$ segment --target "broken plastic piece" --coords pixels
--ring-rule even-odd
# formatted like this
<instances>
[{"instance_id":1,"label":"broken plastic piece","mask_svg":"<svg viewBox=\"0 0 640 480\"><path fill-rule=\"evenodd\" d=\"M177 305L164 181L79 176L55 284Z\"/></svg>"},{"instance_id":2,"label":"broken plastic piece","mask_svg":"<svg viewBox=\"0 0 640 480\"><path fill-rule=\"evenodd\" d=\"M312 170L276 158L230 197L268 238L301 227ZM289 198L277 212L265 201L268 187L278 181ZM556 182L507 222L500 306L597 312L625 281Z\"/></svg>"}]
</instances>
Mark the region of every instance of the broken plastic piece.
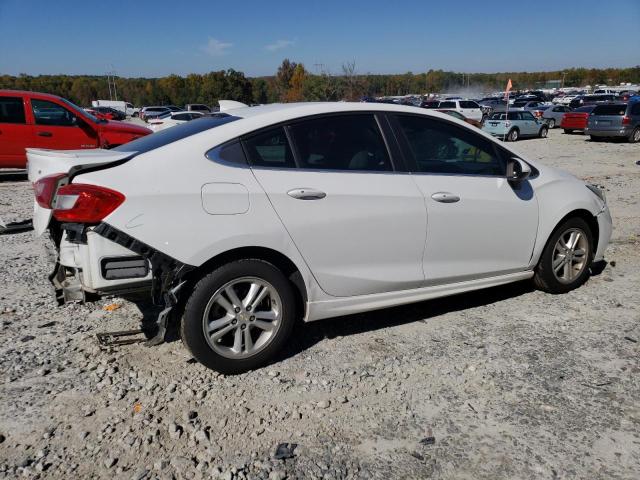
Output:
<instances>
[{"instance_id":1,"label":"broken plastic piece","mask_svg":"<svg viewBox=\"0 0 640 480\"><path fill-rule=\"evenodd\" d=\"M431 436L426 436L428 437L424 437L419 443L423 445L431 445L435 444L435 437Z\"/></svg>"},{"instance_id":2,"label":"broken plastic piece","mask_svg":"<svg viewBox=\"0 0 640 480\"><path fill-rule=\"evenodd\" d=\"M4 223L0 219L0 234L20 233L28 231L33 230L32 220L26 220L14 222Z\"/></svg>"}]
</instances>

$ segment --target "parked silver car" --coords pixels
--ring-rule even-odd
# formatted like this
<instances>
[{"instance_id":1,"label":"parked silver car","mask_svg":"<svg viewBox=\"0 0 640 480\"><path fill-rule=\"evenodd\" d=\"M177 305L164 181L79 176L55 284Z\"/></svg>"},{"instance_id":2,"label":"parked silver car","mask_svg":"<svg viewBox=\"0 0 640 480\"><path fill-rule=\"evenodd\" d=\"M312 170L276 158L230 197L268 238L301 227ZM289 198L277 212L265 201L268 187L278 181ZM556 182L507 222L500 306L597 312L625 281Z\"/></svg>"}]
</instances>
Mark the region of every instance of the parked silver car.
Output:
<instances>
[{"instance_id":1,"label":"parked silver car","mask_svg":"<svg viewBox=\"0 0 640 480\"><path fill-rule=\"evenodd\" d=\"M543 111L542 117L547 123L550 130L560 125L563 115L571 111L569 107L562 105L555 105L547 108Z\"/></svg>"},{"instance_id":2,"label":"parked silver car","mask_svg":"<svg viewBox=\"0 0 640 480\"><path fill-rule=\"evenodd\" d=\"M588 119L587 126L584 131L585 135L590 135L592 141L598 141L604 138L620 137L628 139L630 143L636 143L640 141L640 101L623 104L605 104L597 105L591 113Z\"/></svg>"}]
</instances>

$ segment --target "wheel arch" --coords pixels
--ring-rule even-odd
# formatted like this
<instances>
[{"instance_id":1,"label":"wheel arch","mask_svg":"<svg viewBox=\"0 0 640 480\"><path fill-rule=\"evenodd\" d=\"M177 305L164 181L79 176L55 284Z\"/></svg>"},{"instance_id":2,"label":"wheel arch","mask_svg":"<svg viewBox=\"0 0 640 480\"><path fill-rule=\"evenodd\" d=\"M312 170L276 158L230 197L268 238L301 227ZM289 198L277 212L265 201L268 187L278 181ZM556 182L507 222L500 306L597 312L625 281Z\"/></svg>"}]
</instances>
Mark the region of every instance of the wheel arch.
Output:
<instances>
[{"instance_id":1,"label":"wheel arch","mask_svg":"<svg viewBox=\"0 0 640 480\"><path fill-rule=\"evenodd\" d=\"M576 208L571 210L555 222L553 227L544 238L544 242L540 242L539 246L536 247L536 253L533 258L532 266L536 266L540 259L542 253L552 237L561 225L567 220L574 217L583 219L587 224L591 230L592 236L594 256L597 251L599 238L599 227L597 218L588 210L584 208Z\"/></svg>"},{"instance_id":2,"label":"wheel arch","mask_svg":"<svg viewBox=\"0 0 640 480\"><path fill-rule=\"evenodd\" d=\"M296 307L303 318L306 314L306 307L308 299L308 287L305 282L301 272L297 266L289 257L278 251L267 247L255 246L243 246L220 253L209 259L189 273L186 279L189 283L194 284L206 274L223 265L235 261L245 259L259 259L270 263L283 272L293 286L293 290L296 298Z\"/></svg>"}]
</instances>

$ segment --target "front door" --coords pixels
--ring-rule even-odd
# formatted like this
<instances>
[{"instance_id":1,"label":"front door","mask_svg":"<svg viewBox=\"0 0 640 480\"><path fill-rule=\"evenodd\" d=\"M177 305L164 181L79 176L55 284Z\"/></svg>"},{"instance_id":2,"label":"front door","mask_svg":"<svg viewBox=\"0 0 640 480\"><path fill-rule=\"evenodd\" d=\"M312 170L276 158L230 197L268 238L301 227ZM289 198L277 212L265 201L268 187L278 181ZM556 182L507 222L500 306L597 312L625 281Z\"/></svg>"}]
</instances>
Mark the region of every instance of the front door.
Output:
<instances>
[{"instance_id":1,"label":"front door","mask_svg":"<svg viewBox=\"0 0 640 480\"><path fill-rule=\"evenodd\" d=\"M47 100L31 99L31 107L33 112L35 127L36 146L40 148L68 150L99 148L99 139L94 129L83 119L62 105Z\"/></svg>"},{"instance_id":2,"label":"front door","mask_svg":"<svg viewBox=\"0 0 640 480\"><path fill-rule=\"evenodd\" d=\"M423 284L422 259L426 229L426 214L423 197L410 175L395 172L376 118L373 114L345 114L302 120L289 126L270 129L244 139L243 145L257 179L264 189L287 230L322 289L332 296L352 296L415 288Z\"/></svg>"},{"instance_id":3,"label":"front door","mask_svg":"<svg viewBox=\"0 0 640 480\"><path fill-rule=\"evenodd\" d=\"M424 258L424 270L427 285L457 282L525 270L529 265L536 236L538 220L538 206L533 190L527 181L518 188L512 187L506 179L504 161L492 142L468 129L443 121L417 116L397 115L394 122L404 145L405 155L410 158L413 177L424 196L427 207L427 237Z\"/></svg>"},{"instance_id":4,"label":"front door","mask_svg":"<svg viewBox=\"0 0 640 480\"><path fill-rule=\"evenodd\" d=\"M33 125L28 123L25 113L24 99L19 96L0 96L0 168L24 168L26 164L26 148L35 146L33 134Z\"/></svg>"}]
</instances>

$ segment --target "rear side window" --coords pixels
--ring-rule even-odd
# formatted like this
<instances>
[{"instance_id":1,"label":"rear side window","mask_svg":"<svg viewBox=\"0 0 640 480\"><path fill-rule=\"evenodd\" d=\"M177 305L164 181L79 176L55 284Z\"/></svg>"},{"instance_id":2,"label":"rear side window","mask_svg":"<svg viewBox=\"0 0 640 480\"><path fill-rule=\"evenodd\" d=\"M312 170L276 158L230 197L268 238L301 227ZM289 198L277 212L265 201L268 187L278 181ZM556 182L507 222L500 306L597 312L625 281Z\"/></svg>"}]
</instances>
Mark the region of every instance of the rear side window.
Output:
<instances>
[{"instance_id":1,"label":"rear side window","mask_svg":"<svg viewBox=\"0 0 640 480\"><path fill-rule=\"evenodd\" d=\"M439 107L440 108L456 108L456 102L450 101L443 101L445 102L440 102Z\"/></svg>"},{"instance_id":2,"label":"rear side window","mask_svg":"<svg viewBox=\"0 0 640 480\"><path fill-rule=\"evenodd\" d=\"M534 118L531 112L527 111L522 111L524 112L520 112L522 116L522 120L534 120Z\"/></svg>"},{"instance_id":3,"label":"rear side window","mask_svg":"<svg viewBox=\"0 0 640 480\"><path fill-rule=\"evenodd\" d=\"M187 113L182 113L184 114L177 114L172 117L175 120L184 121L188 121L192 119L192 115Z\"/></svg>"},{"instance_id":4,"label":"rear side window","mask_svg":"<svg viewBox=\"0 0 640 480\"><path fill-rule=\"evenodd\" d=\"M461 100L460 105L462 108L469 108L473 109L480 108L478 104L472 101L462 101Z\"/></svg>"},{"instance_id":5,"label":"rear side window","mask_svg":"<svg viewBox=\"0 0 640 480\"><path fill-rule=\"evenodd\" d=\"M506 174L503 164L490 141L472 132L449 123L436 121L432 119L415 116L398 116L399 125L408 143L415 164L414 171L425 173L434 173L468 175L489 175L502 176Z\"/></svg>"},{"instance_id":6,"label":"rear side window","mask_svg":"<svg viewBox=\"0 0 640 480\"><path fill-rule=\"evenodd\" d=\"M35 99L31 99L31 103L36 125L59 126L72 126L76 125L76 116L68 110L60 105L49 101Z\"/></svg>"},{"instance_id":7,"label":"rear side window","mask_svg":"<svg viewBox=\"0 0 640 480\"><path fill-rule=\"evenodd\" d=\"M24 105L21 97L0 97L0 123L26 124Z\"/></svg>"},{"instance_id":8,"label":"rear side window","mask_svg":"<svg viewBox=\"0 0 640 480\"><path fill-rule=\"evenodd\" d=\"M385 144L374 115L369 114L332 116L303 121L290 126L290 131L297 150L299 167L305 169L357 171L389 171L393 169Z\"/></svg>"},{"instance_id":9,"label":"rear side window","mask_svg":"<svg viewBox=\"0 0 640 480\"><path fill-rule=\"evenodd\" d=\"M220 116L203 118L188 122L183 123L137 139L133 141L114 148L115 151L144 153L164 146L174 142L199 133L240 119L238 117L222 114L218 115Z\"/></svg>"},{"instance_id":10,"label":"rear side window","mask_svg":"<svg viewBox=\"0 0 640 480\"><path fill-rule=\"evenodd\" d=\"M283 127L276 127L248 137L243 140L243 145L250 164L257 167L286 168L294 168L296 167L292 151Z\"/></svg>"},{"instance_id":11,"label":"rear side window","mask_svg":"<svg viewBox=\"0 0 640 480\"><path fill-rule=\"evenodd\" d=\"M600 105L595 107L593 111L593 115L616 116L620 116L624 115L627 107L626 105Z\"/></svg>"}]
</instances>

